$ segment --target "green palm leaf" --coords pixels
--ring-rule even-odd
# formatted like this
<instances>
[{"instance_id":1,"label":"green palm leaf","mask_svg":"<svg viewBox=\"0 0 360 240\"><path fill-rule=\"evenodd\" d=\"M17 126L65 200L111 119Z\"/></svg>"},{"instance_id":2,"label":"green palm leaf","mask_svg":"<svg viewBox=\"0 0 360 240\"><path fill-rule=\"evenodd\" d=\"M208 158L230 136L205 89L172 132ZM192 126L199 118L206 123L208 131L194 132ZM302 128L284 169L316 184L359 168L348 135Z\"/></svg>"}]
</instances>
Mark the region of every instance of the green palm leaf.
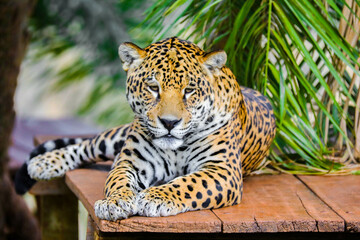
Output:
<instances>
[{"instance_id":1,"label":"green palm leaf","mask_svg":"<svg viewBox=\"0 0 360 240\"><path fill-rule=\"evenodd\" d=\"M257 89L266 94L273 104L278 126L278 133L270 155L273 167L291 173L305 173L322 174L332 172L351 172L345 163L334 162L338 157L350 161L346 156L352 156L351 146L358 143L360 136L356 136L355 131L349 132L359 120L355 119L359 116L355 100L359 98L359 73L358 68L359 48L352 46L338 30L339 22L344 21L353 32L360 30L352 19L360 19L357 15L358 1L330 0L325 1L315 0L268 0L240 1L230 0L216 1L202 0L189 2L180 0L174 1L162 1L154 4L147 13L145 24L157 26L160 38L173 34L188 38L198 43L203 43L206 49L224 49L228 54L228 63L240 84ZM162 32L164 17L170 14L175 14L172 22L167 21L167 30ZM181 30L169 32L168 29L174 29L182 23ZM345 139L342 145L335 143L337 139Z\"/></svg>"}]
</instances>

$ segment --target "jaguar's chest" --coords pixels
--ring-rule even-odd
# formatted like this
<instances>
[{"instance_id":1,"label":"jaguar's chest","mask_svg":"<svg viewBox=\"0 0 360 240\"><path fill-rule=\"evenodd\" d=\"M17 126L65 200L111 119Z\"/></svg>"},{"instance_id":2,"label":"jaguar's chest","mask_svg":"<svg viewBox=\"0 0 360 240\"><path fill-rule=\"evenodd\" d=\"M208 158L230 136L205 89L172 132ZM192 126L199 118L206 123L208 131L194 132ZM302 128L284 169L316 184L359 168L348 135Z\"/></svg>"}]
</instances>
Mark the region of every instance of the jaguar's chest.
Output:
<instances>
[{"instance_id":1,"label":"jaguar's chest","mask_svg":"<svg viewBox=\"0 0 360 240\"><path fill-rule=\"evenodd\" d=\"M199 167L202 162L210 157L214 146L214 143L212 139L207 137L202 137L202 138L192 142L188 145L185 145L176 150L164 150L158 149L157 151L158 155L153 159L159 166L163 166L162 171L164 175L164 179L168 181L173 179L179 176L182 176L196 171Z\"/></svg>"}]
</instances>

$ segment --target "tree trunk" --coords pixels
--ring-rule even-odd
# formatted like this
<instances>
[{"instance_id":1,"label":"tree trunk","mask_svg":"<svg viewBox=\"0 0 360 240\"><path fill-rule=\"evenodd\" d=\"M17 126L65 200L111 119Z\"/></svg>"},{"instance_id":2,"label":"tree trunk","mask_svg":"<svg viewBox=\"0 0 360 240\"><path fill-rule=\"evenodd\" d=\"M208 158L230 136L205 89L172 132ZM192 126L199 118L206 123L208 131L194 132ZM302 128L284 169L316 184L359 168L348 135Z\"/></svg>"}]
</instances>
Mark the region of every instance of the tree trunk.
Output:
<instances>
[{"instance_id":1,"label":"tree trunk","mask_svg":"<svg viewBox=\"0 0 360 240\"><path fill-rule=\"evenodd\" d=\"M37 0L0 0L0 96L0 190L0 239L40 239L39 231L35 220L28 209L22 198L16 195L9 177L7 166L8 160L7 152L11 139L10 139L14 121L15 113L13 109L13 101L19 69L23 58L29 37L26 28L26 21Z\"/></svg>"}]
</instances>

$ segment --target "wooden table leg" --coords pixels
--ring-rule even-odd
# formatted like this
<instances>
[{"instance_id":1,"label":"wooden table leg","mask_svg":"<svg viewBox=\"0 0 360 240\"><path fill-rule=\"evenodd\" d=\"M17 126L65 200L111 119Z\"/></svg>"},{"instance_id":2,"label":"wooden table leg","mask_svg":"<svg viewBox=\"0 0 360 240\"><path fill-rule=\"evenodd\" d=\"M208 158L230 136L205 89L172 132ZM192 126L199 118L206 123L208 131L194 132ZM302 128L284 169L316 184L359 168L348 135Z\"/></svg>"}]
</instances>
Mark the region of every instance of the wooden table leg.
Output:
<instances>
[{"instance_id":1,"label":"wooden table leg","mask_svg":"<svg viewBox=\"0 0 360 240\"><path fill-rule=\"evenodd\" d=\"M91 217L88 214L87 225L86 240L92 240L96 239L94 237L95 232L94 223Z\"/></svg>"},{"instance_id":2,"label":"wooden table leg","mask_svg":"<svg viewBox=\"0 0 360 240\"><path fill-rule=\"evenodd\" d=\"M87 231L86 240L108 240L119 239L118 237L116 238L112 237L108 237L100 236L98 232L98 230L94 221L91 217L92 216L88 215L87 227Z\"/></svg>"},{"instance_id":3,"label":"wooden table leg","mask_svg":"<svg viewBox=\"0 0 360 240\"><path fill-rule=\"evenodd\" d=\"M78 239L78 201L74 194L70 193L62 195L43 195L37 196L37 200L39 209L39 219L42 235L42 240L71 239Z\"/></svg>"}]
</instances>

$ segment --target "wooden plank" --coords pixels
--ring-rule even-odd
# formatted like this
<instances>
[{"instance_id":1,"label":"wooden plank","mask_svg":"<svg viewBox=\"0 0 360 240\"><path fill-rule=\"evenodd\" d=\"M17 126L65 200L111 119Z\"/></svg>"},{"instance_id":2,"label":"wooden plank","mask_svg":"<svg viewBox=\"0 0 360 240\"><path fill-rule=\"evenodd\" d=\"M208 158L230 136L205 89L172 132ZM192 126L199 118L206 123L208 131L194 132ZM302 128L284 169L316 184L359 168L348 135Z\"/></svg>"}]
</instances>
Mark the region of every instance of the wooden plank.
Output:
<instances>
[{"instance_id":1,"label":"wooden plank","mask_svg":"<svg viewBox=\"0 0 360 240\"><path fill-rule=\"evenodd\" d=\"M344 221L326 205L312 193L309 189L293 176L289 175L268 175L264 176L254 176L246 178L244 184L244 189L243 202L236 206L213 210L213 212L223 221L223 232L229 233L244 232L318 232L331 232L344 231Z\"/></svg>"},{"instance_id":2,"label":"wooden plank","mask_svg":"<svg viewBox=\"0 0 360 240\"><path fill-rule=\"evenodd\" d=\"M291 232L269 233L237 233L233 234L215 233L158 233L136 232L100 232L95 223L89 215L88 221L89 237L87 240L113 240L117 239L126 240L151 239L162 240L167 240L171 239L176 240L181 240L185 239L190 240L210 240L214 239L219 240L223 240L227 239L232 240L236 239L249 240L254 240L252 239L261 240L301 240L305 239L328 240L337 240L341 239L352 240L358 240L359 236L356 234L345 232L336 233L330 232L318 233L320 232Z\"/></svg>"},{"instance_id":3,"label":"wooden plank","mask_svg":"<svg viewBox=\"0 0 360 240\"><path fill-rule=\"evenodd\" d=\"M310 189L332 209L340 216L345 220L346 231L353 232L360 232L360 176L350 175L352 176L298 176Z\"/></svg>"},{"instance_id":4,"label":"wooden plank","mask_svg":"<svg viewBox=\"0 0 360 240\"><path fill-rule=\"evenodd\" d=\"M66 182L69 187L81 201L97 225L101 232L171 232L194 233L199 232L208 233L221 232L221 221L209 210L183 213L175 216L165 217L147 217L135 216L128 219L120 220L115 222L103 220L101 220L95 216L94 209L94 204L96 200L103 199L103 189L107 174L107 171L102 171L95 169L77 169L66 174Z\"/></svg>"}]
</instances>

